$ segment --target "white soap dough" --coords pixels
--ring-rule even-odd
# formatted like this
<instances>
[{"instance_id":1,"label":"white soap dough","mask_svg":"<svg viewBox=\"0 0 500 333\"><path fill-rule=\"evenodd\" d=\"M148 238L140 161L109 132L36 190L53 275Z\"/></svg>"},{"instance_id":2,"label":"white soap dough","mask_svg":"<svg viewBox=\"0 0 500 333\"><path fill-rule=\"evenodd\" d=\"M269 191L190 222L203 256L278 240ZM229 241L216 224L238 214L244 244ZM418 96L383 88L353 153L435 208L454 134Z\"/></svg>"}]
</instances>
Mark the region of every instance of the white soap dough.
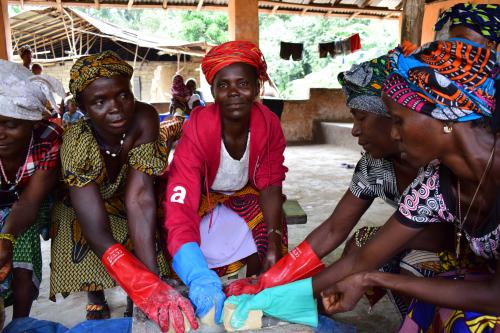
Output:
<instances>
[{"instance_id":1,"label":"white soap dough","mask_svg":"<svg viewBox=\"0 0 500 333\"><path fill-rule=\"evenodd\" d=\"M262 326L262 320L263 312L260 310L251 310L248 315L248 317L244 325L237 329L233 328L230 323L231 318L234 311L236 307L236 305L226 302L224 305L223 313L224 319L224 327L226 331L230 332L244 330L249 330L260 329Z\"/></svg>"},{"instance_id":2,"label":"white soap dough","mask_svg":"<svg viewBox=\"0 0 500 333\"><path fill-rule=\"evenodd\" d=\"M204 325L212 327L216 326L215 319L215 307L212 307L210 310L204 317L198 319L202 325Z\"/></svg>"}]
</instances>

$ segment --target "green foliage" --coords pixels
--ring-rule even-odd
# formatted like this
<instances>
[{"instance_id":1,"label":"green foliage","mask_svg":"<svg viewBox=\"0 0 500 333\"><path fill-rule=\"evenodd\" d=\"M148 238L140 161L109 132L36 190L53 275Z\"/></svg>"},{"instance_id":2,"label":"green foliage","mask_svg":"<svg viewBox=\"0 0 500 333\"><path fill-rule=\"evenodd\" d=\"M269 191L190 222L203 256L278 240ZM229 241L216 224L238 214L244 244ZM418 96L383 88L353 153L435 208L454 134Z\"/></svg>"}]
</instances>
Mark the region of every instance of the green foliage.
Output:
<instances>
[{"instance_id":1,"label":"green foliage","mask_svg":"<svg viewBox=\"0 0 500 333\"><path fill-rule=\"evenodd\" d=\"M9 17L13 16L20 13L22 10L20 6L14 5L9 5L8 8L8 13Z\"/></svg>"},{"instance_id":2,"label":"green foliage","mask_svg":"<svg viewBox=\"0 0 500 333\"><path fill-rule=\"evenodd\" d=\"M204 12L186 11L181 14L181 23L184 28L181 33L182 39L189 41L205 41L214 44L219 44L228 41L228 19L227 15L215 12Z\"/></svg>"}]
</instances>

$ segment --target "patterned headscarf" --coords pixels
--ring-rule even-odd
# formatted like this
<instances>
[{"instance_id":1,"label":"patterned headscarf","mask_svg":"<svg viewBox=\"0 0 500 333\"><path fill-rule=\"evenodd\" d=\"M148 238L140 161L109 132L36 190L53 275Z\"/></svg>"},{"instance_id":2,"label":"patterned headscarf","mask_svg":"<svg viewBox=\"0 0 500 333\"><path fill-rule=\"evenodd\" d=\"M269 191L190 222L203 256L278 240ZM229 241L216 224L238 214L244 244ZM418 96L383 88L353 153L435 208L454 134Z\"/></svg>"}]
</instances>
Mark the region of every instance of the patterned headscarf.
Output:
<instances>
[{"instance_id":1,"label":"patterned headscarf","mask_svg":"<svg viewBox=\"0 0 500 333\"><path fill-rule=\"evenodd\" d=\"M129 64L124 61L115 53L111 51L105 51L101 53L93 55L84 56L78 59L72 67L70 71L70 80L69 85L70 91L77 101L80 93L90 84L96 80L103 77L108 78L115 76L124 76L130 79L133 73L133 69Z\"/></svg>"},{"instance_id":2,"label":"patterned headscarf","mask_svg":"<svg viewBox=\"0 0 500 333\"><path fill-rule=\"evenodd\" d=\"M57 102L54 95L58 95L60 97L64 96L64 89L61 83L57 80L47 75L35 75L23 66L6 60L0 60L0 115L17 119L36 121L42 119L42 114L46 109L47 101L57 110Z\"/></svg>"},{"instance_id":3,"label":"patterned headscarf","mask_svg":"<svg viewBox=\"0 0 500 333\"><path fill-rule=\"evenodd\" d=\"M485 116L491 117L495 107L495 92L493 72L496 61L496 51L481 47L479 44L459 40L437 41L426 44L405 57L401 50L397 49L390 54L391 74L383 85L382 90L386 95L399 104L409 109L429 115L438 120L460 122L474 120Z\"/></svg>"},{"instance_id":4,"label":"patterned headscarf","mask_svg":"<svg viewBox=\"0 0 500 333\"><path fill-rule=\"evenodd\" d=\"M177 74L173 77L171 91L173 97L185 97L183 98L190 96L190 92L186 86L184 82L184 80L182 76L178 74Z\"/></svg>"},{"instance_id":5,"label":"patterned headscarf","mask_svg":"<svg viewBox=\"0 0 500 333\"><path fill-rule=\"evenodd\" d=\"M267 72L267 65L263 55L259 48L253 43L246 41L230 41L214 47L206 54L202 61L201 66L203 72L209 84L211 85L216 74L223 68L235 63L245 63L250 65L255 68L258 74L258 80L262 83L269 79Z\"/></svg>"},{"instance_id":6,"label":"patterned headscarf","mask_svg":"<svg viewBox=\"0 0 500 333\"><path fill-rule=\"evenodd\" d=\"M341 72L338 76L338 80L342 87L347 100L346 105L350 108L356 109L388 117L386 108L381 98L381 90L382 84L389 74L388 67L388 56L386 55L373 59L369 61L353 65L351 69L345 72Z\"/></svg>"},{"instance_id":7,"label":"patterned headscarf","mask_svg":"<svg viewBox=\"0 0 500 333\"><path fill-rule=\"evenodd\" d=\"M447 22L450 21L451 27L462 25L467 27L481 34L486 38L495 42L496 43L500 42L500 5L496 4L479 4L461 3L453 6L441 14L435 26L435 31L440 31Z\"/></svg>"}]
</instances>

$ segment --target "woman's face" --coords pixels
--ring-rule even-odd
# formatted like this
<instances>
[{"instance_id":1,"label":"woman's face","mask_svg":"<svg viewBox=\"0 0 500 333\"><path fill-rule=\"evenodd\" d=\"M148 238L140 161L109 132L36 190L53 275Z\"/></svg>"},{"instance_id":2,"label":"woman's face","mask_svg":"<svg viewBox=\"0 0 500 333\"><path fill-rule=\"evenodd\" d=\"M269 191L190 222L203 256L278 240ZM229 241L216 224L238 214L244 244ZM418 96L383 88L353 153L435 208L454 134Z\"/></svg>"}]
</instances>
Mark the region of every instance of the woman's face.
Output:
<instances>
[{"instance_id":1,"label":"woman's face","mask_svg":"<svg viewBox=\"0 0 500 333\"><path fill-rule=\"evenodd\" d=\"M222 117L229 120L238 121L249 117L251 107L259 92L259 86L256 71L252 66L242 63L235 63L220 70L215 77L211 88L215 101L220 107Z\"/></svg>"},{"instance_id":2,"label":"woman's face","mask_svg":"<svg viewBox=\"0 0 500 333\"><path fill-rule=\"evenodd\" d=\"M24 152L30 141L34 124L35 122L26 120L22 120L4 116L0 116L0 158L16 156L20 152Z\"/></svg>"},{"instance_id":3,"label":"woman's face","mask_svg":"<svg viewBox=\"0 0 500 333\"><path fill-rule=\"evenodd\" d=\"M414 167L421 167L426 165L433 160L439 158L442 150L443 142L443 131L443 123L431 117L408 109L398 104L383 94L383 100L391 116L393 121L391 133L392 139L398 143L402 156L408 163Z\"/></svg>"},{"instance_id":4,"label":"woman's face","mask_svg":"<svg viewBox=\"0 0 500 333\"><path fill-rule=\"evenodd\" d=\"M375 158L386 158L392 156L399 155L398 143L391 139L391 132L392 122L391 118L378 115L368 112L356 109L350 109L354 120L352 131L352 135L358 138L358 144L363 147L363 149Z\"/></svg>"},{"instance_id":5,"label":"woman's face","mask_svg":"<svg viewBox=\"0 0 500 333\"><path fill-rule=\"evenodd\" d=\"M95 127L102 131L112 134L122 134L126 132L131 124L135 107L135 100L132 92L130 88L130 81L125 77L119 76L108 78L99 78L87 86L80 95L80 102L82 110L86 113Z\"/></svg>"}]
</instances>

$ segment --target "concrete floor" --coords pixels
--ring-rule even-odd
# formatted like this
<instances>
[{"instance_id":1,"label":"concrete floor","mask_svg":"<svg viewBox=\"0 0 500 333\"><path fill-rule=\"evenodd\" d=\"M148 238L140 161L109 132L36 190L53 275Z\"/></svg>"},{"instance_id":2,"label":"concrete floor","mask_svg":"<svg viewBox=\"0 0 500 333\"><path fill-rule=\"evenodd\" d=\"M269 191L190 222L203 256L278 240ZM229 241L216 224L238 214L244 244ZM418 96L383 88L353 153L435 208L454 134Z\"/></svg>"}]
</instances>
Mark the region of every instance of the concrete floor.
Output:
<instances>
[{"instance_id":1,"label":"concrete floor","mask_svg":"<svg viewBox=\"0 0 500 333\"><path fill-rule=\"evenodd\" d=\"M354 169L343 168L342 163L355 164L360 156L360 152L330 145L289 146L285 151L286 164L289 169L284 187L285 194L291 199L297 199L308 216L307 224L289 226L290 249L298 244L316 227L329 216L338 201L348 187ZM36 318L57 321L69 327L85 319L86 294L82 293L72 294L64 300L60 295L56 303L49 301L48 296L50 242L43 242L42 246L44 263L43 268L43 279L38 300L34 302L31 315ZM352 324L358 328L358 332L381 333L396 332L400 322L399 315L385 296L370 312L364 298L352 312L334 316L337 320ZM393 211L389 206L380 201L376 200L372 206L359 223L359 227L367 225L378 225L386 221ZM109 305L112 310L112 317L121 317L125 308L125 295L120 288L115 288L106 292ZM342 253L343 245L324 259L328 263L335 261ZM7 324L10 320L12 308L7 308L6 313Z\"/></svg>"}]
</instances>

